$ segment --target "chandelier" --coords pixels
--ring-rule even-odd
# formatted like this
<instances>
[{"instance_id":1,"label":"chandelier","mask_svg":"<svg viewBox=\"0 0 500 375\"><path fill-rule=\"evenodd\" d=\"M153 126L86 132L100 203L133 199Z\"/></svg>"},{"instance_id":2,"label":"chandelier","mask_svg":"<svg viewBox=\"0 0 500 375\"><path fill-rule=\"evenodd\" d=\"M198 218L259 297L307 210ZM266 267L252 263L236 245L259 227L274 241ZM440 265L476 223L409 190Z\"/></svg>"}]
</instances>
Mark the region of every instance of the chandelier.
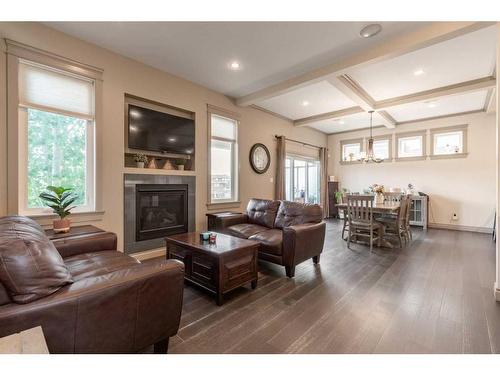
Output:
<instances>
[{"instance_id":1,"label":"chandelier","mask_svg":"<svg viewBox=\"0 0 500 375\"><path fill-rule=\"evenodd\" d=\"M369 111L370 115L370 136L368 140L368 145L367 152L365 153L361 153L361 156L359 160L360 161L364 163L369 163L373 162L375 163L379 163L383 162L383 159L377 158L376 158L374 154L373 147L374 140L372 136L372 126L373 112L375 111Z\"/></svg>"}]
</instances>

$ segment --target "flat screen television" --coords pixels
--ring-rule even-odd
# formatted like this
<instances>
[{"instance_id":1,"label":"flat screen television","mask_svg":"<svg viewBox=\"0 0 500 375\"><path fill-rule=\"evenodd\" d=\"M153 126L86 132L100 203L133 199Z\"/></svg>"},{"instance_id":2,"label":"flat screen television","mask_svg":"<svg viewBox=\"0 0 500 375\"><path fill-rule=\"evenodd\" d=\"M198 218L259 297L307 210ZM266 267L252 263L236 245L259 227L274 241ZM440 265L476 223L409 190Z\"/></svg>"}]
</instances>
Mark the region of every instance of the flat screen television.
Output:
<instances>
[{"instance_id":1,"label":"flat screen television","mask_svg":"<svg viewBox=\"0 0 500 375\"><path fill-rule=\"evenodd\" d=\"M195 139L195 127L194 120L157 111L133 105L128 105L128 147L132 149L189 155L194 153Z\"/></svg>"}]
</instances>

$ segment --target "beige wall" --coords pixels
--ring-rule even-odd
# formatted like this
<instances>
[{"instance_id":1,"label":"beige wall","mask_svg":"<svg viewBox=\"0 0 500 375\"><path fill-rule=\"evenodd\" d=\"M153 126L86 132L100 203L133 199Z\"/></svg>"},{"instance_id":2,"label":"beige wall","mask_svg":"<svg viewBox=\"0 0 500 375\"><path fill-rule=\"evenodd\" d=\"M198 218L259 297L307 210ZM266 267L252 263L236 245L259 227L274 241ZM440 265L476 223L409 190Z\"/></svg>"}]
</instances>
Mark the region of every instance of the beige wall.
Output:
<instances>
[{"instance_id":1,"label":"beige wall","mask_svg":"<svg viewBox=\"0 0 500 375\"><path fill-rule=\"evenodd\" d=\"M103 169L103 208L105 213L98 225L119 235L119 244L122 245L123 213L124 94L127 93L191 111L196 113L196 172L197 184L196 221L198 230L206 226L207 177L207 103L241 114L241 123L239 131L240 155L240 178L242 207L252 197L273 198L274 186L270 179L275 177L275 133L325 147L327 138L324 134L308 128L294 128L290 122L256 109L235 107L227 97L195 84L74 38L37 23L0 23L0 37L12 39L77 61L104 69L103 98L103 120L102 127L103 153L100 162ZM252 171L248 161L248 154L251 147L256 142L264 143L272 152L272 163L267 173L258 175ZM6 159L5 142L5 124L0 121L0 171L1 175L0 192L1 197L0 214L6 214L5 202L6 198L5 186L6 174L2 162ZM2 53L0 64L0 112L3 120L5 116L5 54Z\"/></svg>"},{"instance_id":2,"label":"beige wall","mask_svg":"<svg viewBox=\"0 0 500 375\"><path fill-rule=\"evenodd\" d=\"M342 139L352 139L369 136L366 130L329 136L328 141L331 156L329 168L330 172L338 178L342 187L355 191L361 191L374 183L383 184L387 187L406 187L408 183L414 184L418 190L430 195L429 223L478 228L492 229L495 207L495 168L496 162L495 139L495 114L478 113L397 126L396 131L383 128L374 129L374 136L384 134L411 131L457 125L468 124L468 148L469 154L466 158L435 160L395 162L385 162L377 165L371 164L339 165L340 153L339 144ZM451 221L452 213L458 213L459 221ZM427 153L430 153L430 137L427 135ZM393 157L395 154L395 140L393 140Z\"/></svg>"}]
</instances>

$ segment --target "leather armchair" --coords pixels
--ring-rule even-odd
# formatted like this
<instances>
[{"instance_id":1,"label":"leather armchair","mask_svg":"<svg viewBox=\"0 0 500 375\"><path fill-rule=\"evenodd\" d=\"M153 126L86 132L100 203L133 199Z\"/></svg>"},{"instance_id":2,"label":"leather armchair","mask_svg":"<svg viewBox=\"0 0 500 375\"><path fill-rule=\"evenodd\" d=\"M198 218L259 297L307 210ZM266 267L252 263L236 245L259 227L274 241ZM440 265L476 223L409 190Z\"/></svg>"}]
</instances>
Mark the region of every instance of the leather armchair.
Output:
<instances>
[{"instance_id":1,"label":"leather armchair","mask_svg":"<svg viewBox=\"0 0 500 375\"><path fill-rule=\"evenodd\" d=\"M0 337L8 335L36 326L42 326L50 353L130 353L139 351L154 344L156 352L167 352L169 338L177 333L181 316L184 282L184 265L177 261L166 261L162 263L141 263L134 258L116 251L116 234L106 232L93 235L57 240L53 241L71 275L72 282L65 285L55 292L31 302L20 304L13 301L0 300ZM13 242L7 238L12 235L3 231L0 225L0 240L7 239L11 242L0 242L0 253L6 249L4 245ZM41 231L36 223L32 222L33 231ZM8 289L5 284L0 286L7 291L6 296L10 297Z\"/></svg>"},{"instance_id":2,"label":"leather armchair","mask_svg":"<svg viewBox=\"0 0 500 375\"><path fill-rule=\"evenodd\" d=\"M305 204L294 202L257 199L251 199L248 204L246 214L216 217L216 230L223 233L260 242L259 259L269 261L284 266L288 277L294 277L296 266L306 260L312 258L314 263L319 263L320 257L324 244L326 225L322 220L322 210L320 206L315 204Z\"/></svg>"}]
</instances>

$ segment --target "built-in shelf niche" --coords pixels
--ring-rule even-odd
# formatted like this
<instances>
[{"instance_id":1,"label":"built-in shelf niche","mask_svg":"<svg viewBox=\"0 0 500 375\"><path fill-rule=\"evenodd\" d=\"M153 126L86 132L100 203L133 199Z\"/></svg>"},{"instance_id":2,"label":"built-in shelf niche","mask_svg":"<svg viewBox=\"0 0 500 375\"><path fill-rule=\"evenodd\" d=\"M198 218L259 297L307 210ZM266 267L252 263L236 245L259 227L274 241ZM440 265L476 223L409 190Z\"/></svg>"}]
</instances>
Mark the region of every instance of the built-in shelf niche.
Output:
<instances>
[{"instance_id":1,"label":"built-in shelf niche","mask_svg":"<svg viewBox=\"0 0 500 375\"><path fill-rule=\"evenodd\" d=\"M145 154L150 159L155 158L158 169L148 169L151 171L162 171L158 174L169 174L169 172L184 172L176 169L162 169L168 160L175 167L175 159L186 159L185 172L193 172L195 171L195 158L196 148L191 155L159 152L145 150L133 149L128 147L128 107L130 104L170 114L195 120L195 113L187 110L139 97L129 94L125 94L124 102L125 106L124 138L125 142L124 149L124 167L127 169L140 170L143 168L137 168L134 158L134 154ZM197 129L195 125L195 135Z\"/></svg>"}]
</instances>

